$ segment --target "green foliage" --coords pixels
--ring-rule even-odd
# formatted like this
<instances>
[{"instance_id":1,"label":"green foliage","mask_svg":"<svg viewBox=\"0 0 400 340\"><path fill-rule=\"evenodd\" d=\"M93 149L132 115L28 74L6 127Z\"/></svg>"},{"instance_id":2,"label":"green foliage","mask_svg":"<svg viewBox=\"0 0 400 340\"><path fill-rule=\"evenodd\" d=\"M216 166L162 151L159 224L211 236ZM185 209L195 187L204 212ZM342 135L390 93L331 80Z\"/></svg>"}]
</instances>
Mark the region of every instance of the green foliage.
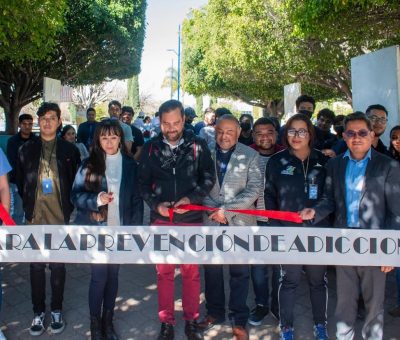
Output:
<instances>
[{"instance_id":1,"label":"green foliage","mask_svg":"<svg viewBox=\"0 0 400 340\"><path fill-rule=\"evenodd\" d=\"M65 24L64 13L67 7L66 0L1 0L0 5L0 60L9 60L15 63L20 63L26 60L40 60L46 58L57 43L57 37L63 29Z\"/></svg>"},{"instance_id":2,"label":"green foliage","mask_svg":"<svg viewBox=\"0 0 400 340\"><path fill-rule=\"evenodd\" d=\"M134 76L128 79L128 105L132 106L135 112L138 112L140 109L140 99L139 82L138 75L134 75Z\"/></svg>"},{"instance_id":3,"label":"green foliage","mask_svg":"<svg viewBox=\"0 0 400 340\"><path fill-rule=\"evenodd\" d=\"M302 83L302 91L315 96L318 100L333 99L343 99L351 103L351 91L350 58L380 48L399 43L400 3L396 0L335 0L329 1L311 0L210 0L203 9L192 11L190 18L185 21L183 28L184 56L183 63L183 78L185 91L195 95L208 94L216 96L238 98L248 103L269 109L274 101L283 97L283 85L298 81Z\"/></svg>"},{"instance_id":4,"label":"green foliage","mask_svg":"<svg viewBox=\"0 0 400 340\"><path fill-rule=\"evenodd\" d=\"M20 58L18 62L14 59L0 59L0 104L5 110L6 114L7 130L11 132L15 131L17 123L17 117L21 107L41 96L43 76L47 76L61 80L63 84L75 85L96 84L105 80L129 78L139 73L144 39L146 0L66 0L67 7L64 12L61 7L62 1L58 0L51 1L44 0L40 1L31 1L33 10L37 7L54 5L51 10L57 7L63 15L63 30L58 30L52 43L52 32L49 27L48 47L45 51L45 59L40 53L35 57ZM54 20L54 27L60 28L56 16L44 11L42 16L36 11L36 17L44 22ZM6 15L18 14L19 5L25 13L26 9L19 2L18 5L8 7L10 12ZM13 35L13 30L0 32L7 37ZM31 26L27 25L22 28L24 34L28 34Z\"/></svg>"}]
</instances>

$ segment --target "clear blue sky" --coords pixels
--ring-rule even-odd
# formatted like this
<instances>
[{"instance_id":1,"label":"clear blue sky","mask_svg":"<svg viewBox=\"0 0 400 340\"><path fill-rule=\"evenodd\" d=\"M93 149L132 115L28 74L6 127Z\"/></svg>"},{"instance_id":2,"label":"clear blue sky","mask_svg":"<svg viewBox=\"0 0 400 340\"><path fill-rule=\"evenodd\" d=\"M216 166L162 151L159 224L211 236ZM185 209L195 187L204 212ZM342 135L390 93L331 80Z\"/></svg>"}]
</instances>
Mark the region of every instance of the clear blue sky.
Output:
<instances>
[{"instance_id":1,"label":"clear blue sky","mask_svg":"<svg viewBox=\"0 0 400 340\"><path fill-rule=\"evenodd\" d=\"M140 82L140 91L147 94L152 94L153 98L157 100L168 100L171 92L167 89L162 90L161 85L167 69L171 66L171 59L174 58L174 65L177 66L177 58L173 52L168 52L167 49L173 49L178 50L178 27L183 21L192 8L199 8L207 3L207 0L148 0L148 4L146 16L147 21L146 34L142 59L142 70L139 78Z\"/></svg>"}]
</instances>

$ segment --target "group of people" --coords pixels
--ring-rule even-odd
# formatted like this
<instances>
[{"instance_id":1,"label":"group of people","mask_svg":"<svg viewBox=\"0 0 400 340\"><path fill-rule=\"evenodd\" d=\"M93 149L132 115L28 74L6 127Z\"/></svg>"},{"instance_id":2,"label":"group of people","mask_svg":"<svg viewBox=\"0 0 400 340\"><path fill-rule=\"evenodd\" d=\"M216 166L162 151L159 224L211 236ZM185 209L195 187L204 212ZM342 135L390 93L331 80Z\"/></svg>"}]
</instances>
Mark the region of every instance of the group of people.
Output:
<instances>
[{"instance_id":1,"label":"group of people","mask_svg":"<svg viewBox=\"0 0 400 340\"><path fill-rule=\"evenodd\" d=\"M274 119L260 118L254 122L252 116L244 115L238 120L226 108L206 109L204 123L192 126L190 119L194 112L184 109L180 101L170 100L161 105L158 112L160 133L141 145L135 145L136 138L131 124L134 112L114 100L109 103L110 118L96 123L92 109L87 112L88 121L78 128L78 142L70 126L64 127L58 139L57 132L61 123L61 113L57 104L43 102L37 113L41 137L32 135L32 116L21 115L18 134L10 138L7 149L10 166L5 158L0 160L0 198L6 209L10 205L2 193L3 184L8 191L7 172L11 171L9 176L15 211L17 206L16 197L23 200L19 223L49 225L66 224L110 226L143 224L143 200L150 208L150 224L157 226L201 226L205 225L229 227L242 226L313 226L368 229L398 228L400 224L400 207L395 203L400 189L400 126L392 128L390 149L385 152L380 136L386 128L388 111L381 105L372 105L365 111L348 114L341 125L329 111L318 114L316 128L310 120L315 108L314 98L302 95L296 102L298 112L281 128ZM258 326L269 312L280 322L280 339L294 339L294 311L296 290L304 271L309 285L313 319L311 324L316 340L327 340L327 268L323 263L313 266L291 265L268 265L267 257L264 265L229 265L229 297L225 297L223 265L204 265L206 315L200 320L199 304L200 286L200 267L195 264L181 264L183 312L186 337L191 340L203 339L203 332L226 321L227 310L234 340L248 339L247 323ZM365 339L383 339L383 308L386 273L394 269L390 267L358 267L337 265L336 339L354 339L359 297L363 297L366 313L362 334ZM112 323L118 288L118 264L92 264L89 292L90 329L92 339L119 339ZM174 289L175 265L157 264L158 315L161 325L158 340L174 339ZM45 263L31 263L30 268L31 290L34 315L30 329L31 336L41 335L45 330ZM62 308L66 271L63 263L50 263L52 296L50 332L60 334L65 326ZM261 209L299 212L304 221L301 225L231 212L230 209ZM190 211L179 206L196 203L218 209L211 212ZM254 289L255 305L251 311L246 303L251 280ZM339 154L333 148L343 142L344 153ZM341 134L331 134L330 129L333 123ZM272 267L272 289L270 293L269 267ZM169 212L171 207L176 209L171 223Z\"/></svg>"}]
</instances>

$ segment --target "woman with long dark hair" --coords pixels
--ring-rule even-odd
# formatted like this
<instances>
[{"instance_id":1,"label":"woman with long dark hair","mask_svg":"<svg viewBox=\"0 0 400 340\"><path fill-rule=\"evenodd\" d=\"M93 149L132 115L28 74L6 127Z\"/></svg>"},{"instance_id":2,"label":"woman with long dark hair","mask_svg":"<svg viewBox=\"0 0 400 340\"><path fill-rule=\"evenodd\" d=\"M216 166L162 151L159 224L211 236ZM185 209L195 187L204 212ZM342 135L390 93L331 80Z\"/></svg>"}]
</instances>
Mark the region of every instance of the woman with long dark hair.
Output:
<instances>
[{"instance_id":1,"label":"woman with long dark hair","mask_svg":"<svg viewBox=\"0 0 400 340\"><path fill-rule=\"evenodd\" d=\"M77 209L75 224L82 225L116 226L123 225L140 225L142 220L142 201L139 194L137 179L137 165L134 159L128 156L125 150L123 132L118 121L108 119L99 123L94 134L92 147L89 158L84 161L76 176L71 195L73 203ZM89 291L89 305L91 321L91 336L93 340L99 340L103 339L112 340L118 339L113 326L113 314L118 287L118 278L119 264L91 264L91 279Z\"/></svg>"},{"instance_id":2,"label":"woman with long dark hair","mask_svg":"<svg viewBox=\"0 0 400 340\"><path fill-rule=\"evenodd\" d=\"M266 169L266 179L264 196L266 209L286 211L299 211L307 207L311 207L321 198L326 174L325 165L327 158L319 151L313 148L315 133L314 128L309 118L303 114L296 114L290 118L286 124L284 135L284 143L287 149L274 154L268 161ZM280 339L289 340L293 339L294 310L296 289L299 285L303 270L305 271L310 289L310 294L314 323L314 333L317 340L324 340L328 338L326 329L327 317L327 290L326 265L280 265L280 281L278 293L280 328ZM302 227L302 225L288 222L270 221L272 226L280 225ZM328 221L324 221L318 225L326 226Z\"/></svg>"}]
</instances>

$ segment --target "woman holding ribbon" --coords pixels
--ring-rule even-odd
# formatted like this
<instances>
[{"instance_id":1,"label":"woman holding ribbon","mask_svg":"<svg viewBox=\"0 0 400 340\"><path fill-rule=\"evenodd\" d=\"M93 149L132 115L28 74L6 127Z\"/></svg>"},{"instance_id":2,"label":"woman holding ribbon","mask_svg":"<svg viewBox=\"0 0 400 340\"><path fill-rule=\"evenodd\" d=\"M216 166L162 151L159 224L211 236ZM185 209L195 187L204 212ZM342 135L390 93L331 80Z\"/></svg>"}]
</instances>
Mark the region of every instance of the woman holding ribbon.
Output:
<instances>
[{"instance_id":1,"label":"woman holding ribbon","mask_svg":"<svg viewBox=\"0 0 400 340\"><path fill-rule=\"evenodd\" d=\"M315 135L315 130L309 118L303 114L296 114L289 119L285 127L284 142L287 149L272 156L267 164L266 171L266 182L264 195L266 210L299 211L306 207L311 207L321 198L326 174L325 165L327 158L319 151L312 148ZM310 293L314 323L314 333L317 340L327 339L327 333L326 329L327 317L326 313L328 296L326 274L326 265L288 265L280 265L279 306L280 332L280 339L288 340L293 339L294 305L296 289L299 284L303 270L305 270L310 288ZM270 225L295 226L303 226L294 223L272 220ZM324 221L318 225L328 226L328 221Z\"/></svg>"},{"instance_id":2,"label":"woman holding ribbon","mask_svg":"<svg viewBox=\"0 0 400 340\"><path fill-rule=\"evenodd\" d=\"M122 129L118 121L107 119L98 124L95 130L92 147L89 158L84 161L76 176L71 195L72 201L77 209L76 224L81 225L115 226L126 225L139 225L142 219L141 199L139 193L137 179L137 165L134 159L129 157L126 153ZM91 264L91 279L89 291L89 305L91 321L90 329L92 339L97 340L105 339L110 340L118 339L113 326L113 314L118 287L118 280L119 264Z\"/></svg>"}]
</instances>

